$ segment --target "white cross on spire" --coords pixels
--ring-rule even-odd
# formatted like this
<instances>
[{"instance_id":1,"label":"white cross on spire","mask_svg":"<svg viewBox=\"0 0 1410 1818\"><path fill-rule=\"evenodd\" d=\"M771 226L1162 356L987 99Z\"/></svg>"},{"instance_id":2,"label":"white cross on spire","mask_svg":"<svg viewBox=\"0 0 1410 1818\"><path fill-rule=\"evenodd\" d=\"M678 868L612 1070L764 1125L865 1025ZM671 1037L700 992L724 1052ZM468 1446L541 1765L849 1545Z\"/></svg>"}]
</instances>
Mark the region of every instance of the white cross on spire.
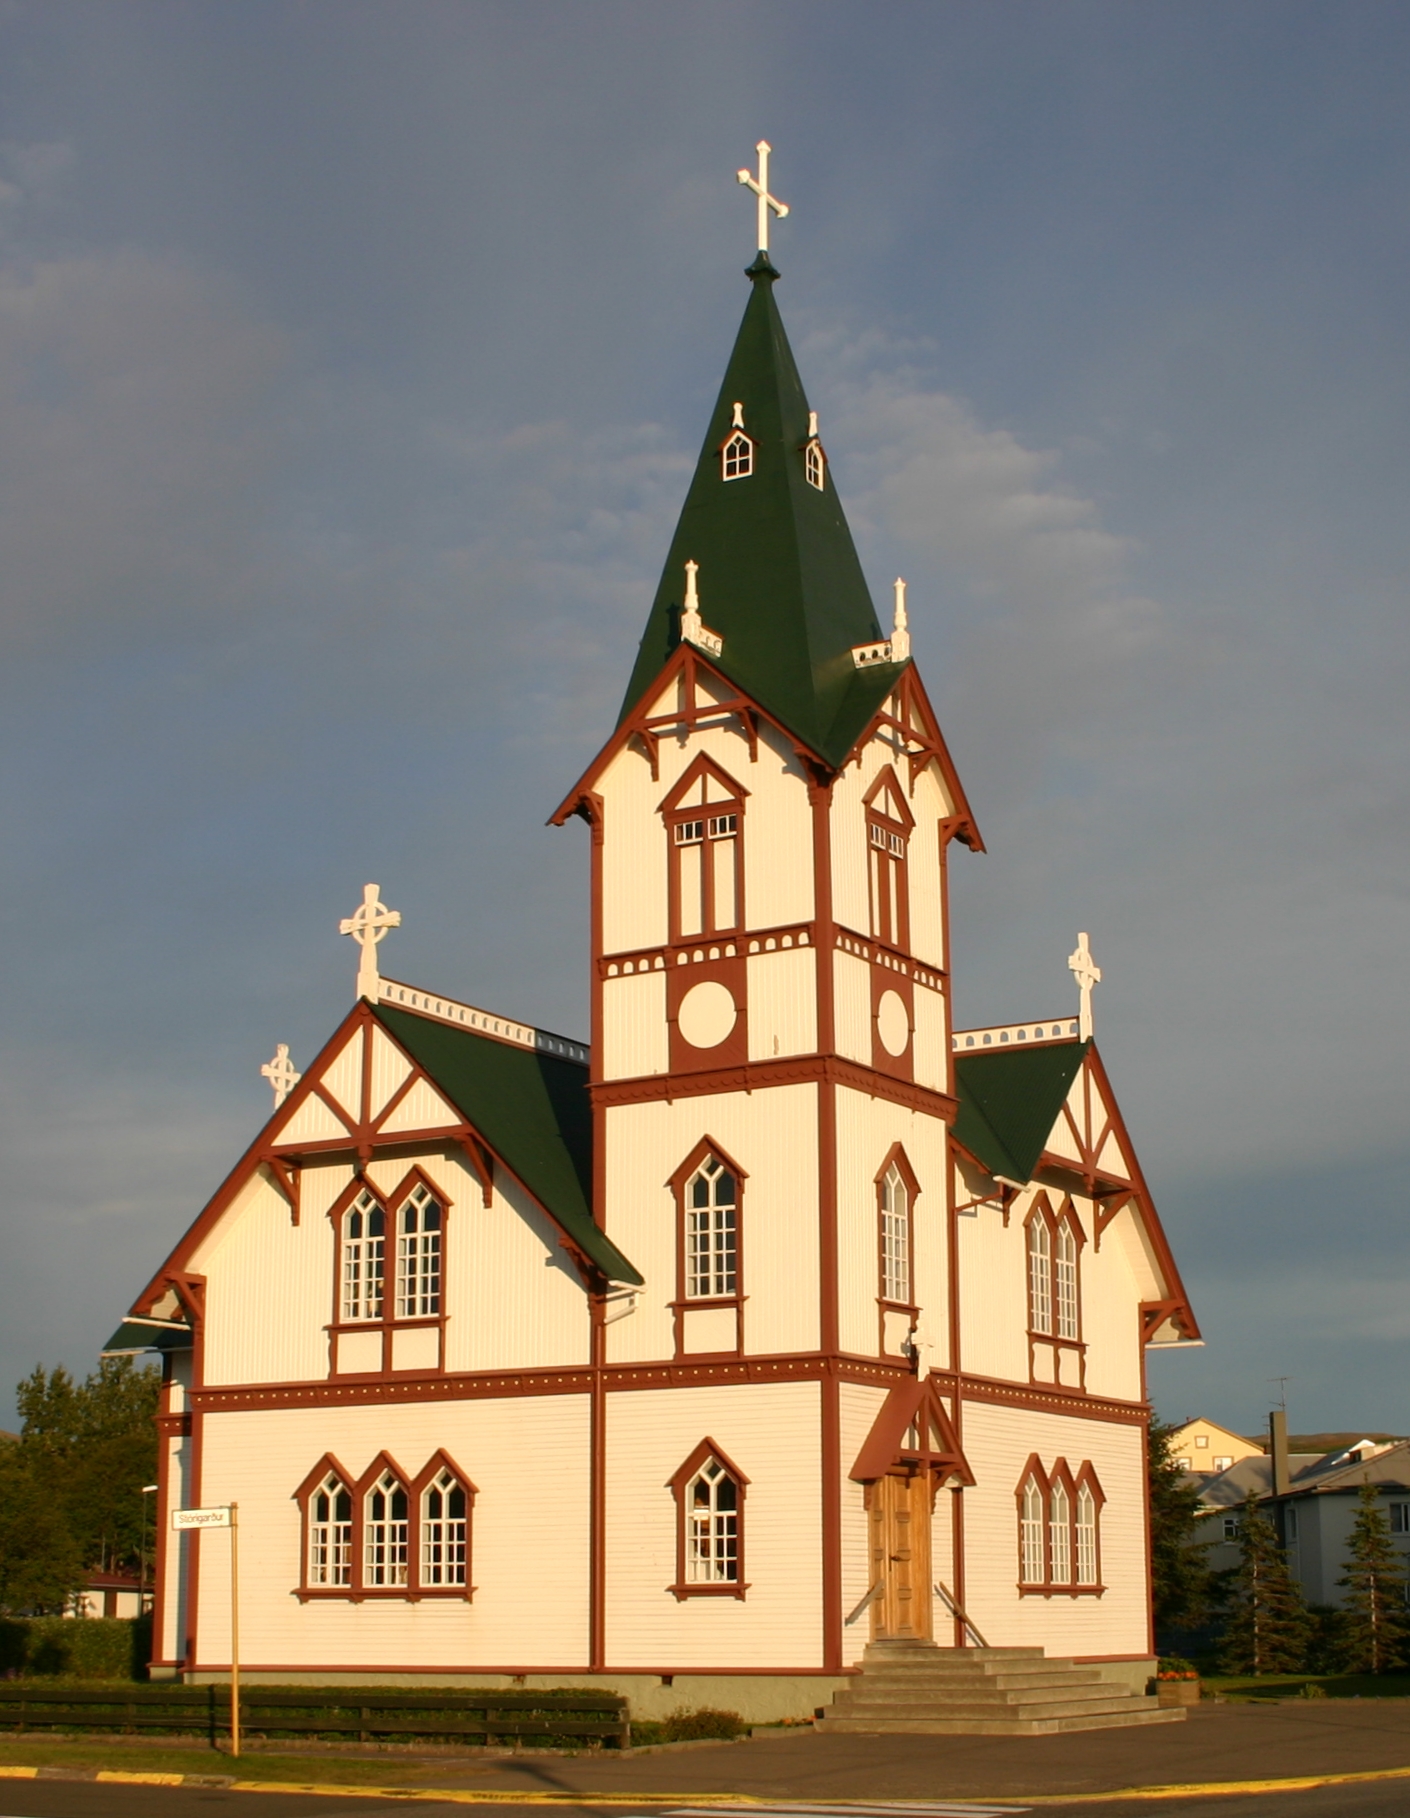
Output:
<instances>
[{"instance_id":1,"label":"white cross on spire","mask_svg":"<svg viewBox=\"0 0 1410 1818\"><path fill-rule=\"evenodd\" d=\"M302 1076L294 1067L290 1059L288 1044L278 1043L273 1059L261 1066L260 1072L269 1082L273 1090L275 1110L279 1108Z\"/></svg>"},{"instance_id":2,"label":"white cross on spire","mask_svg":"<svg viewBox=\"0 0 1410 1818\"><path fill-rule=\"evenodd\" d=\"M770 209L780 220L790 213L789 207L770 194L768 188L768 161L772 148L766 140L760 140L756 147L758 158L758 175L757 179L745 168L737 172L737 181L752 190L757 198L758 223L757 240L758 249L767 255L769 247L769 217Z\"/></svg>"},{"instance_id":3,"label":"white cross on spire","mask_svg":"<svg viewBox=\"0 0 1410 1818\"><path fill-rule=\"evenodd\" d=\"M1102 980L1102 971L1095 963L1090 952L1087 932L1079 932L1077 949L1069 956L1068 965L1079 985L1079 1035L1082 1040L1090 1040L1093 1034L1092 987Z\"/></svg>"},{"instance_id":4,"label":"white cross on spire","mask_svg":"<svg viewBox=\"0 0 1410 1818\"><path fill-rule=\"evenodd\" d=\"M363 900L353 915L340 921L339 932L354 938L361 950L356 990L358 997L375 1003L379 995L380 978L375 950L389 930L402 924L400 912L389 910L379 900L380 886L374 882L364 885Z\"/></svg>"}]
</instances>

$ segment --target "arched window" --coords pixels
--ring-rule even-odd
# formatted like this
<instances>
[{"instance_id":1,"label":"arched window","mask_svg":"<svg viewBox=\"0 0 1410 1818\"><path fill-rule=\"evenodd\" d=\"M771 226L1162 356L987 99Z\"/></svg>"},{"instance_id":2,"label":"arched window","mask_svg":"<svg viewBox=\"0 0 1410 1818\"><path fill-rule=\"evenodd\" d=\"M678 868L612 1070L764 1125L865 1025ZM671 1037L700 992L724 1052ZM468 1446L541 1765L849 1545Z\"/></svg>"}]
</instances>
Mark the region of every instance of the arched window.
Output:
<instances>
[{"instance_id":1,"label":"arched window","mask_svg":"<svg viewBox=\"0 0 1410 1818\"><path fill-rule=\"evenodd\" d=\"M363 1188L344 1213L342 1224L342 1317L345 1322L380 1320L383 1316L384 1292L386 1215L383 1207L370 1191Z\"/></svg>"},{"instance_id":2,"label":"arched window","mask_svg":"<svg viewBox=\"0 0 1410 1818\"><path fill-rule=\"evenodd\" d=\"M350 1586L352 1565L352 1521L353 1505L351 1492L334 1471L330 1471L312 1492L307 1505L307 1582L311 1587Z\"/></svg>"},{"instance_id":3,"label":"arched window","mask_svg":"<svg viewBox=\"0 0 1410 1818\"><path fill-rule=\"evenodd\" d=\"M1097 1502L1089 1483L1083 1482L1077 1491L1075 1535L1076 1543L1076 1582L1078 1586L1094 1586L1098 1583Z\"/></svg>"},{"instance_id":4,"label":"arched window","mask_svg":"<svg viewBox=\"0 0 1410 1818\"><path fill-rule=\"evenodd\" d=\"M1029 1328L1032 1333L1051 1336L1053 1329L1052 1262L1052 1232L1042 1208L1035 1210L1030 1217L1027 1229L1029 1313Z\"/></svg>"},{"instance_id":5,"label":"arched window","mask_svg":"<svg viewBox=\"0 0 1410 1818\"><path fill-rule=\"evenodd\" d=\"M753 441L740 429L736 429L725 442L721 451L723 479L727 481L750 476L753 470L754 448Z\"/></svg>"},{"instance_id":6,"label":"arched window","mask_svg":"<svg viewBox=\"0 0 1410 1818\"><path fill-rule=\"evenodd\" d=\"M468 1499L466 1489L449 1469L443 1467L422 1492L420 1531L420 1583L428 1587L464 1587L468 1580Z\"/></svg>"},{"instance_id":7,"label":"arched window","mask_svg":"<svg viewBox=\"0 0 1410 1818\"><path fill-rule=\"evenodd\" d=\"M669 909L672 941L682 941L738 931L744 914L744 860L742 836L745 790L715 764L698 757L660 805L670 845Z\"/></svg>"},{"instance_id":8,"label":"arched window","mask_svg":"<svg viewBox=\"0 0 1410 1818\"><path fill-rule=\"evenodd\" d=\"M1055 1585L1064 1586L1072 1582L1072 1538L1071 1503L1067 1489L1063 1482L1055 1481L1050 1485L1048 1530L1049 1538L1049 1579Z\"/></svg>"},{"instance_id":9,"label":"arched window","mask_svg":"<svg viewBox=\"0 0 1410 1818\"><path fill-rule=\"evenodd\" d=\"M1054 1256L1054 1277L1056 1308L1056 1334L1059 1338L1076 1341L1079 1337L1078 1279L1078 1248L1076 1236L1069 1221L1065 1218L1058 1224Z\"/></svg>"},{"instance_id":10,"label":"arched window","mask_svg":"<svg viewBox=\"0 0 1410 1818\"><path fill-rule=\"evenodd\" d=\"M442 1207L426 1183L418 1180L397 1211L397 1317L401 1319L433 1317L440 1313L441 1301Z\"/></svg>"},{"instance_id":11,"label":"arched window","mask_svg":"<svg viewBox=\"0 0 1410 1818\"><path fill-rule=\"evenodd\" d=\"M891 946L905 950L909 940L908 843L914 821L894 772L889 767L882 772L865 799L869 861L871 936Z\"/></svg>"},{"instance_id":12,"label":"arched window","mask_svg":"<svg viewBox=\"0 0 1410 1818\"><path fill-rule=\"evenodd\" d=\"M882 1298L886 1302L905 1307L910 1306L912 1291L911 1255L911 1211L908 1185L897 1163L893 1161L883 1174L880 1186L880 1219Z\"/></svg>"},{"instance_id":13,"label":"arched window","mask_svg":"<svg viewBox=\"0 0 1410 1818\"><path fill-rule=\"evenodd\" d=\"M716 1155L707 1155L684 1185L685 1236L684 1285L687 1299L728 1298L738 1294L738 1183L732 1170Z\"/></svg>"},{"instance_id":14,"label":"arched window","mask_svg":"<svg viewBox=\"0 0 1410 1818\"><path fill-rule=\"evenodd\" d=\"M810 485L821 492L825 487L825 458L819 441L815 437L806 444L804 461L805 477Z\"/></svg>"},{"instance_id":15,"label":"arched window","mask_svg":"<svg viewBox=\"0 0 1410 1818\"><path fill-rule=\"evenodd\" d=\"M685 1559L688 1583L736 1583L739 1578L739 1487L719 1459L711 1457L699 1468L686 1487L687 1554Z\"/></svg>"},{"instance_id":16,"label":"arched window","mask_svg":"<svg viewBox=\"0 0 1410 1818\"><path fill-rule=\"evenodd\" d=\"M1041 1585L1045 1580L1044 1523L1045 1517L1043 1488L1035 1475L1030 1474L1023 1486L1020 1498L1020 1575L1024 1585Z\"/></svg>"},{"instance_id":17,"label":"arched window","mask_svg":"<svg viewBox=\"0 0 1410 1818\"><path fill-rule=\"evenodd\" d=\"M404 1586L408 1583L409 1500L406 1488L388 1468L382 1472L365 1497L363 1519L363 1585L370 1588Z\"/></svg>"}]
</instances>

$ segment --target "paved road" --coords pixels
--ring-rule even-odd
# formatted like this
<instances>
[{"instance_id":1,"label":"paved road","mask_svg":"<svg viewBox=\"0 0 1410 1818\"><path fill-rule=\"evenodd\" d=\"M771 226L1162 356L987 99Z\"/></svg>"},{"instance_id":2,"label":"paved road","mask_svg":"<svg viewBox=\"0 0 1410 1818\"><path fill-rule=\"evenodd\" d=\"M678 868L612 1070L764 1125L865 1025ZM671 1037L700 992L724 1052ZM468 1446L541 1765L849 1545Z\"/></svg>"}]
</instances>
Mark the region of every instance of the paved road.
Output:
<instances>
[{"instance_id":1,"label":"paved road","mask_svg":"<svg viewBox=\"0 0 1410 1818\"><path fill-rule=\"evenodd\" d=\"M0 1818L386 1818L393 1800L201 1788L132 1787L52 1782L9 1783L0 1794ZM853 1806L861 1818L1000 1818L1000 1814L1063 1814L1065 1818L1241 1818L1403 1818L1410 1806L1410 1783L1403 1780L1285 1792L1210 1798L1098 1801L1026 1806L1021 1801L887 1804ZM544 1818L544 1805L479 1807L419 1800L410 1809L426 1818L462 1818L477 1810L504 1818ZM626 1801L620 1807L551 1807L566 1818L695 1818L691 1807L634 1808ZM843 1818L839 1805L820 1816L817 1804L780 1805L769 1808L754 1806L733 1808L751 1818ZM710 1818L722 1818L722 1807L709 1807Z\"/></svg>"}]
</instances>

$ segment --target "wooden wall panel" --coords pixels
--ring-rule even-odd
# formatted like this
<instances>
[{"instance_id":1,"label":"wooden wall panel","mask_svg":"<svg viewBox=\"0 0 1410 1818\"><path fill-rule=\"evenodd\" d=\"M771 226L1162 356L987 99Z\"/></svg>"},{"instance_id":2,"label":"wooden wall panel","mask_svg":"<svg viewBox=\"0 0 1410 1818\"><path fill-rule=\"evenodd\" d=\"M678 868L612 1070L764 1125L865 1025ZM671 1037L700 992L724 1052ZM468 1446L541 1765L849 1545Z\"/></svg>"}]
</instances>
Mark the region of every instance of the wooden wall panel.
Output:
<instances>
[{"instance_id":1,"label":"wooden wall panel","mask_svg":"<svg viewBox=\"0 0 1410 1818\"><path fill-rule=\"evenodd\" d=\"M761 1668L795 1671L821 1667L821 1492L819 1451L820 1387L815 1382L618 1393L608 1397L607 1665L614 1670L674 1671ZM676 1599L669 1588L676 1578L676 1504L667 1481L697 1444L708 1435L750 1480L745 1501L745 1596Z\"/></svg>"},{"instance_id":2,"label":"wooden wall panel","mask_svg":"<svg viewBox=\"0 0 1410 1818\"><path fill-rule=\"evenodd\" d=\"M941 993L918 985L913 993L914 1013L913 1059L915 1082L942 1093L948 1089L949 1032L946 1001Z\"/></svg>"},{"instance_id":3,"label":"wooden wall panel","mask_svg":"<svg viewBox=\"0 0 1410 1818\"><path fill-rule=\"evenodd\" d=\"M833 953L835 1038L838 1053L869 1067L873 1064L871 1010L871 975L868 963L839 949Z\"/></svg>"},{"instance_id":4,"label":"wooden wall panel","mask_svg":"<svg viewBox=\"0 0 1410 1818\"><path fill-rule=\"evenodd\" d=\"M309 1216L307 1208L295 1226L287 1199L261 1172L251 1178L193 1259L192 1269L207 1276L205 1376L209 1385L319 1379L328 1375L327 1327L332 1310L334 1262L332 1228L326 1216ZM339 1174L346 1182L347 1170L309 1170L310 1174Z\"/></svg>"},{"instance_id":5,"label":"wooden wall panel","mask_svg":"<svg viewBox=\"0 0 1410 1818\"><path fill-rule=\"evenodd\" d=\"M879 1388L845 1382L839 1385L841 1485L841 1601L844 1624L842 1633L844 1666L856 1664L870 1637L870 1612L865 1610L849 1625L845 1620L867 1593L871 1580L868 1523L863 1486L848 1476L884 1401L886 1392Z\"/></svg>"},{"instance_id":6,"label":"wooden wall panel","mask_svg":"<svg viewBox=\"0 0 1410 1818\"><path fill-rule=\"evenodd\" d=\"M1027 1383L1029 1378L1027 1332L1026 1255L1021 1212L1012 1212L1007 1228L997 1207L985 1205L974 1215L958 1219L963 1368L975 1374Z\"/></svg>"},{"instance_id":7,"label":"wooden wall panel","mask_svg":"<svg viewBox=\"0 0 1410 1818\"><path fill-rule=\"evenodd\" d=\"M669 1033L666 1017L666 984L664 970L624 977L606 978L602 984L602 1071L605 1079L632 1078L663 1073L669 1071Z\"/></svg>"},{"instance_id":8,"label":"wooden wall panel","mask_svg":"<svg viewBox=\"0 0 1410 1818\"><path fill-rule=\"evenodd\" d=\"M750 791L745 817L745 914L748 928L763 929L811 920L814 915L812 821L806 782L797 758L772 727L760 728L757 763L740 766L738 740L732 750L711 751Z\"/></svg>"},{"instance_id":9,"label":"wooden wall panel","mask_svg":"<svg viewBox=\"0 0 1410 1818\"><path fill-rule=\"evenodd\" d=\"M762 1060L813 1052L817 1050L817 982L818 956L812 946L751 956L747 963L749 1060Z\"/></svg>"},{"instance_id":10,"label":"wooden wall panel","mask_svg":"<svg viewBox=\"0 0 1410 1818\"><path fill-rule=\"evenodd\" d=\"M599 785L604 805L602 936L604 953L631 951L663 944L667 937L667 849L664 827L657 809L670 784L653 779L646 755L631 746L610 761Z\"/></svg>"}]
</instances>

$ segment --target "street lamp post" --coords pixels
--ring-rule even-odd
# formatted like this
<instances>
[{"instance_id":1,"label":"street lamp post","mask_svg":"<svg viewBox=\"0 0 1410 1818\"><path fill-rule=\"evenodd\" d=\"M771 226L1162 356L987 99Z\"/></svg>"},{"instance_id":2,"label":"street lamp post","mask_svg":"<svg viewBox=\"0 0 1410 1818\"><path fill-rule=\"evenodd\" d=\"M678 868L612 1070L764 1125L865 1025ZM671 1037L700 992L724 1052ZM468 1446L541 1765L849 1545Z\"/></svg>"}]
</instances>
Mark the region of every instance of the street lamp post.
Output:
<instances>
[{"instance_id":1,"label":"street lamp post","mask_svg":"<svg viewBox=\"0 0 1410 1818\"><path fill-rule=\"evenodd\" d=\"M146 1603L148 1508L147 1497L156 1493L160 1487L156 1484L141 1486L141 1493L143 1498L142 1509L141 1544L139 1558L139 1602L138 1617L145 1613Z\"/></svg>"}]
</instances>

